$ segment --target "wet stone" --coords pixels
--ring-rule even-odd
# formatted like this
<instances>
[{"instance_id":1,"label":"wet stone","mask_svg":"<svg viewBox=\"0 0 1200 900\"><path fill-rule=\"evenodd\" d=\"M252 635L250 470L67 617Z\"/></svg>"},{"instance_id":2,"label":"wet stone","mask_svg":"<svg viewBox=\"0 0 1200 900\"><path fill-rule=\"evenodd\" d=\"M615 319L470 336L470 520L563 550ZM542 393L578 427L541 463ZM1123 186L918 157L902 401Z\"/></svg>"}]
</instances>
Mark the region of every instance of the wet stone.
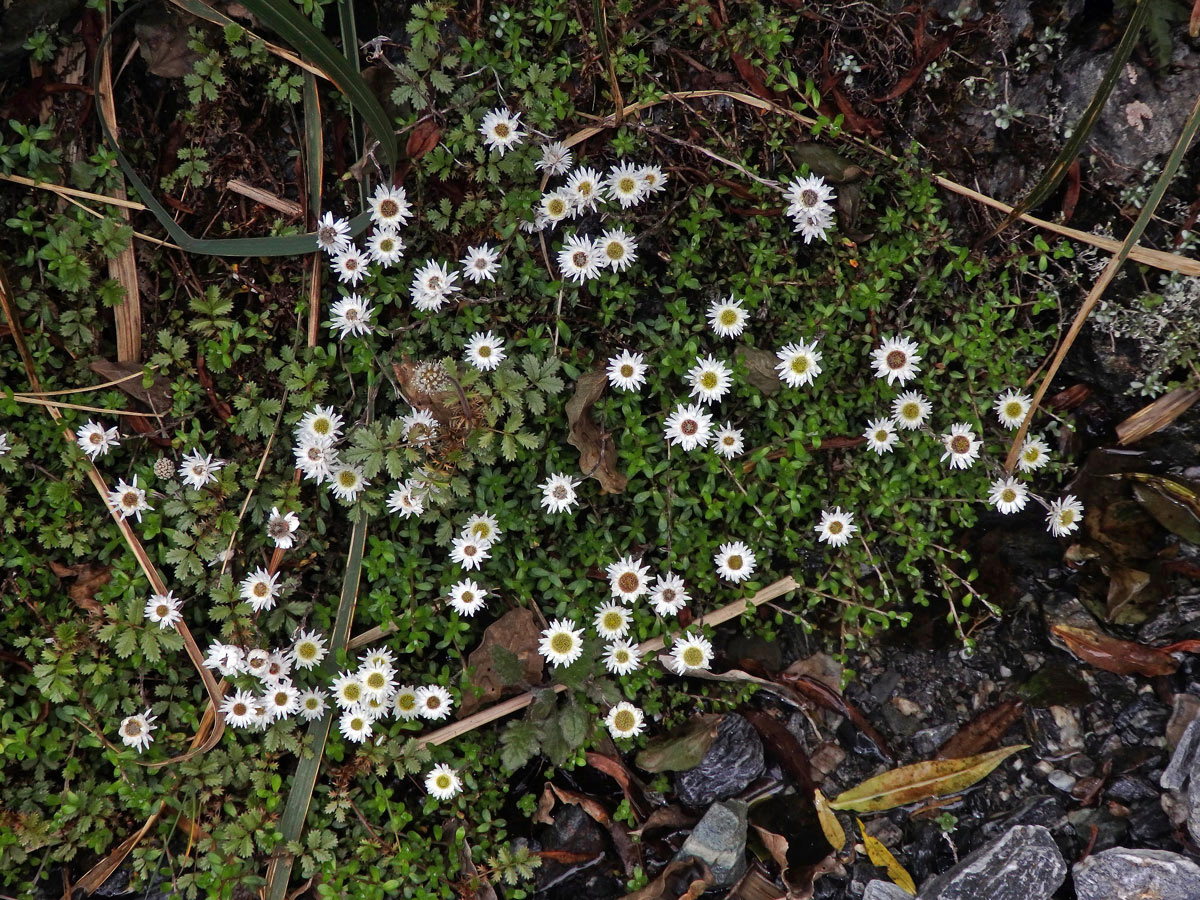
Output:
<instances>
[{"instance_id":1,"label":"wet stone","mask_svg":"<svg viewBox=\"0 0 1200 900\"><path fill-rule=\"evenodd\" d=\"M1158 792L1150 783L1143 779L1133 776L1121 776L1110 783L1105 792L1105 798L1127 805L1131 805L1137 801L1151 799L1157 800Z\"/></svg>"},{"instance_id":2,"label":"wet stone","mask_svg":"<svg viewBox=\"0 0 1200 900\"><path fill-rule=\"evenodd\" d=\"M1079 809L1069 813L1068 818L1081 845L1087 846L1092 840L1093 830L1095 835L1093 853L1117 846L1125 840L1128 830L1128 823L1103 809Z\"/></svg>"},{"instance_id":3,"label":"wet stone","mask_svg":"<svg viewBox=\"0 0 1200 900\"><path fill-rule=\"evenodd\" d=\"M920 758L931 758L936 750L958 731L958 726L952 723L923 729L913 735L910 742L914 753Z\"/></svg>"},{"instance_id":4,"label":"wet stone","mask_svg":"<svg viewBox=\"0 0 1200 900\"><path fill-rule=\"evenodd\" d=\"M861 900L912 900L912 895L894 883L876 879L867 884Z\"/></svg>"},{"instance_id":5,"label":"wet stone","mask_svg":"<svg viewBox=\"0 0 1200 900\"><path fill-rule=\"evenodd\" d=\"M1129 833L1133 842L1139 844L1156 844L1161 846L1171 834L1173 830L1171 823L1158 798L1143 801L1131 807L1128 819Z\"/></svg>"},{"instance_id":6,"label":"wet stone","mask_svg":"<svg viewBox=\"0 0 1200 900\"><path fill-rule=\"evenodd\" d=\"M1143 693L1118 713L1115 721L1116 727L1124 742L1129 745L1137 745L1148 740L1156 740L1160 742L1170 713L1153 694Z\"/></svg>"},{"instance_id":7,"label":"wet stone","mask_svg":"<svg viewBox=\"0 0 1200 900\"><path fill-rule=\"evenodd\" d=\"M1140 900L1145 897L1160 900L1195 900L1200 894L1200 865L1179 854L1158 850L1134 850L1122 848L1114 848L1091 856L1074 866L1073 873L1078 900Z\"/></svg>"},{"instance_id":8,"label":"wet stone","mask_svg":"<svg viewBox=\"0 0 1200 900\"><path fill-rule=\"evenodd\" d=\"M691 806L704 806L716 801L736 796L761 775L764 769L764 751L760 737L748 720L738 714L729 714L721 721L716 738L698 767L678 773L675 779L676 791L682 803Z\"/></svg>"},{"instance_id":9,"label":"wet stone","mask_svg":"<svg viewBox=\"0 0 1200 900\"><path fill-rule=\"evenodd\" d=\"M954 867L926 884L918 894L919 900L1048 900L1066 878L1067 868L1062 856L1049 831L1041 826L1017 826L973 852Z\"/></svg>"},{"instance_id":10,"label":"wet stone","mask_svg":"<svg viewBox=\"0 0 1200 900\"><path fill-rule=\"evenodd\" d=\"M1200 748L1200 720L1194 720L1187 726L1178 743L1167 767L1161 776L1160 783L1163 788L1171 790L1180 790L1192 771L1194 761Z\"/></svg>"},{"instance_id":11,"label":"wet stone","mask_svg":"<svg viewBox=\"0 0 1200 900\"><path fill-rule=\"evenodd\" d=\"M745 872L746 864L745 850L747 831L747 804L738 800L729 800L713 804L697 824L676 856L678 860L692 855L702 860L710 867L714 880L713 887L728 887L740 879Z\"/></svg>"}]
</instances>

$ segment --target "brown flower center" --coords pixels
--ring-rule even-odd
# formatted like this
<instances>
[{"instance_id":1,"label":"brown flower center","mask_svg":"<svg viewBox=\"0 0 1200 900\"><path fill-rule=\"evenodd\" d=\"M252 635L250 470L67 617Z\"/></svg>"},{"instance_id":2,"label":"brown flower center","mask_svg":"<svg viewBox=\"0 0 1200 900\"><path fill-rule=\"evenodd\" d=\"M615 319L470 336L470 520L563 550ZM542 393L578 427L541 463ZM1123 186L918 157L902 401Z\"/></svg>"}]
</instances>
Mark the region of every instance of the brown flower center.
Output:
<instances>
[{"instance_id":1,"label":"brown flower center","mask_svg":"<svg viewBox=\"0 0 1200 900\"><path fill-rule=\"evenodd\" d=\"M383 201L379 207L380 215L385 218L391 218L397 215L399 211L399 206L394 199L388 198Z\"/></svg>"},{"instance_id":2,"label":"brown flower center","mask_svg":"<svg viewBox=\"0 0 1200 900\"><path fill-rule=\"evenodd\" d=\"M904 367L907 362L907 354L900 350L891 350L886 357L886 364L889 369L896 370Z\"/></svg>"},{"instance_id":3,"label":"brown flower center","mask_svg":"<svg viewBox=\"0 0 1200 900\"><path fill-rule=\"evenodd\" d=\"M618 587L624 593L632 593L639 587L640 581L637 575L631 572L625 572L620 575L618 579Z\"/></svg>"},{"instance_id":4,"label":"brown flower center","mask_svg":"<svg viewBox=\"0 0 1200 900\"><path fill-rule=\"evenodd\" d=\"M827 527L830 534L839 534L843 531L844 527L843 523L837 519L829 523Z\"/></svg>"},{"instance_id":5,"label":"brown flower center","mask_svg":"<svg viewBox=\"0 0 1200 900\"><path fill-rule=\"evenodd\" d=\"M969 439L964 435L955 435L950 442L950 448L953 453L960 454L965 454L969 452L971 443Z\"/></svg>"}]
</instances>

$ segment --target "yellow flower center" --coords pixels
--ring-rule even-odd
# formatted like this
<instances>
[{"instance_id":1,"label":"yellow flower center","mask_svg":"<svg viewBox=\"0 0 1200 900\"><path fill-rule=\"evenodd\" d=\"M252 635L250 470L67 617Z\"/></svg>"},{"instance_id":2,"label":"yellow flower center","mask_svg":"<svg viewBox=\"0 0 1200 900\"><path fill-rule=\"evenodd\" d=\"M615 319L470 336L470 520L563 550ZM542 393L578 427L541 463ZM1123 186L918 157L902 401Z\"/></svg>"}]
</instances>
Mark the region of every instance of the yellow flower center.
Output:
<instances>
[{"instance_id":1,"label":"yellow flower center","mask_svg":"<svg viewBox=\"0 0 1200 900\"><path fill-rule=\"evenodd\" d=\"M622 244L617 241L610 241L605 248L607 257L612 260L616 261L622 259L625 255L625 250Z\"/></svg>"},{"instance_id":2,"label":"yellow flower center","mask_svg":"<svg viewBox=\"0 0 1200 900\"><path fill-rule=\"evenodd\" d=\"M624 622L623 617L617 611L611 611L606 613L602 620L602 624L605 629L610 631L614 631L620 628Z\"/></svg>"},{"instance_id":3,"label":"yellow flower center","mask_svg":"<svg viewBox=\"0 0 1200 900\"><path fill-rule=\"evenodd\" d=\"M701 648L694 646L689 646L683 652L681 658L685 665L692 668L696 668L702 665L704 661L704 653Z\"/></svg>"},{"instance_id":4,"label":"yellow flower center","mask_svg":"<svg viewBox=\"0 0 1200 900\"><path fill-rule=\"evenodd\" d=\"M168 606L164 604L159 604L156 608L156 613L159 618L166 618L170 611Z\"/></svg>"},{"instance_id":5,"label":"yellow flower center","mask_svg":"<svg viewBox=\"0 0 1200 900\"><path fill-rule=\"evenodd\" d=\"M740 570L743 566L743 560L742 556L734 554L729 557L726 564L727 568L734 570Z\"/></svg>"},{"instance_id":6,"label":"yellow flower center","mask_svg":"<svg viewBox=\"0 0 1200 900\"><path fill-rule=\"evenodd\" d=\"M843 532L844 526L842 522L838 520L833 520L827 525L828 532L835 535Z\"/></svg>"},{"instance_id":7,"label":"yellow flower center","mask_svg":"<svg viewBox=\"0 0 1200 900\"><path fill-rule=\"evenodd\" d=\"M807 357L803 356L796 356L791 360L790 367L792 371L798 374L803 374L809 370L809 363Z\"/></svg>"},{"instance_id":8,"label":"yellow flower center","mask_svg":"<svg viewBox=\"0 0 1200 900\"><path fill-rule=\"evenodd\" d=\"M726 327L731 327L737 324L738 318L737 311L728 308L721 311L719 315L719 323Z\"/></svg>"},{"instance_id":9,"label":"yellow flower center","mask_svg":"<svg viewBox=\"0 0 1200 900\"><path fill-rule=\"evenodd\" d=\"M632 177L626 176L620 179L618 183L618 191L624 194L631 194L635 192L637 187L636 182Z\"/></svg>"},{"instance_id":10,"label":"yellow flower center","mask_svg":"<svg viewBox=\"0 0 1200 900\"><path fill-rule=\"evenodd\" d=\"M1011 488L1005 488L1001 494L1001 500L1006 503L1010 503L1016 500L1017 493Z\"/></svg>"},{"instance_id":11,"label":"yellow flower center","mask_svg":"<svg viewBox=\"0 0 1200 900\"><path fill-rule=\"evenodd\" d=\"M407 711L413 710L416 705L416 697L411 693L406 693L399 695L396 702L397 708Z\"/></svg>"},{"instance_id":12,"label":"yellow flower center","mask_svg":"<svg viewBox=\"0 0 1200 900\"><path fill-rule=\"evenodd\" d=\"M630 710L622 709L615 716L613 722L615 730L619 732L630 732L636 727L636 717Z\"/></svg>"},{"instance_id":13,"label":"yellow flower center","mask_svg":"<svg viewBox=\"0 0 1200 900\"><path fill-rule=\"evenodd\" d=\"M547 205L547 210L548 214L555 217L564 215L566 210L565 202L560 198L551 198Z\"/></svg>"},{"instance_id":14,"label":"yellow flower center","mask_svg":"<svg viewBox=\"0 0 1200 900\"><path fill-rule=\"evenodd\" d=\"M371 689L377 691L382 689L386 684L387 678L380 672L371 672L366 679L367 686Z\"/></svg>"},{"instance_id":15,"label":"yellow flower center","mask_svg":"<svg viewBox=\"0 0 1200 900\"><path fill-rule=\"evenodd\" d=\"M346 488L353 488L357 482L357 477L355 473L351 471L345 470L339 474L339 483Z\"/></svg>"},{"instance_id":16,"label":"yellow flower center","mask_svg":"<svg viewBox=\"0 0 1200 900\"><path fill-rule=\"evenodd\" d=\"M1010 401L1005 407L1005 415L1009 418L1016 418L1023 415L1023 404L1017 401Z\"/></svg>"},{"instance_id":17,"label":"yellow flower center","mask_svg":"<svg viewBox=\"0 0 1200 900\"><path fill-rule=\"evenodd\" d=\"M362 693L361 687L356 683L351 683L346 685L343 691L343 695L344 699L350 702L356 702L361 699Z\"/></svg>"},{"instance_id":18,"label":"yellow flower center","mask_svg":"<svg viewBox=\"0 0 1200 900\"><path fill-rule=\"evenodd\" d=\"M551 649L556 653L563 655L567 654L573 650L575 643L572 635L562 632L558 632L552 638L550 644Z\"/></svg>"},{"instance_id":19,"label":"yellow flower center","mask_svg":"<svg viewBox=\"0 0 1200 900\"><path fill-rule=\"evenodd\" d=\"M904 404L901 409L901 416L907 420L915 420L919 417L920 411L919 404L911 401Z\"/></svg>"},{"instance_id":20,"label":"yellow flower center","mask_svg":"<svg viewBox=\"0 0 1200 900\"><path fill-rule=\"evenodd\" d=\"M707 371L702 374L700 381L700 385L707 390L712 390L716 388L718 383L718 377L715 372Z\"/></svg>"},{"instance_id":21,"label":"yellow flower center","mask_svg":"<svg viewBox=\"0 0 1200 900\"><path fill-rule=\"evenodd\" d=\"M452 783L451 777L445 773L441 773L435 778L435 783L438 788L442 790L446 790L450 788Z\"/></svg>"}]
</instances>

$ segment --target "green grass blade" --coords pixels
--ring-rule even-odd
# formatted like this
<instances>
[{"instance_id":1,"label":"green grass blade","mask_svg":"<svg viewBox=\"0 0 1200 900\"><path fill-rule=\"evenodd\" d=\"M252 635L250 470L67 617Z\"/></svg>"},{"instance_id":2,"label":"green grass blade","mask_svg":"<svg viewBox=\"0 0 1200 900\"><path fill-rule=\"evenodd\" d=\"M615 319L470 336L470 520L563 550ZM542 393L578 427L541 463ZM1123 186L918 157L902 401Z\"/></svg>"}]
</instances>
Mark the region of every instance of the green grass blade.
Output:
<instances>
[{"instance_id":1,"label":"green grass blade","mask_svg":"<svg viewBox=\"0 0 1200 900\"><path fill-rule=\"evenodd\" d=\"M276 0L243 0L242 5L283 38L296 50L328 74L335 84L348 98L353 108L371 130L373 137L378 141L383 155L392 169L396 167L398 157L394 129L388 116L354 65L346 58L352 54L357 59L357 44L345 46L345 56L310 22L296 6Z\"/></svg>"},{"instance_id":2,"label":"green grass blade","mask_svg":"<svg viewBox=\"0 0 1200 900\"><path fill-rule=\"evenodd\" d=\"M336 710L332 705L320 720L313 722L308 731L312 755L302 756L298 762L280 824L284 844L300 840ZM346 648L357 601L367 528L368 517L360 510L351 535L349 552L340 599L330 643L330 651L323 674L331 681L336 672L338 651ZM284 900L294 863L294 856L281 846L277 855L273 857L267 871L266 900Z\"/></svg>"},{"instance_id":3,"label":"green grass blade","mask_svg":"<svg viewBox=\"0 0 1200 900\"><path fill-rule=\"evenodd\" d=\"M343 50L348 63L356 73L360 73L360 64L358 52L358 40L353 0L338 0L339 24ZM350 111L350 127L356 154L361 156L365 150L365 139L359 119L352 107ZM366 179L358 179L360 206L365 209L368 204Z\"/></svg>"},{"instance_id":4,"label":"green grass blade","mask_svg":"<svg viewBox=\"0 0 1200 900\"><path fill-rule=\"evenodd\" d=\"M267 0L248 0L244 5L291 42L296 49L305 53L348 95L350 101L372 128L384 128L377 134L382 151L389 162L394 162L396 153L394 136L385 113L362 79L322 34L294 7L276 8ZM312 253L316 245L314 234L250 238L218 239L196 239L186 232L156 198L151 188L137 173L103 119L99 117L105 142L114 152L128 182L173 241L187 252L202 255L231 256L290 256ZM100 41L101 52L128 16L141 11L144 2L132 5L116 18ZM365 212L351 220L351 233L357 235L365 231L370 221L369 213ZM99 66L104 54L97 51L92 84L99 84ZM189 0L176 0L177 4L188 8Z\"/></svg>"},{"instance_id":5,"label":"green grass blade","mask_svg":"<svg viewBox=\"0 0 1200 900\"><path fill-rule=\"evenodd\" d=\"M304 154L309 206L313 217L319 217L321 212L323 185L323 130L321 108L315 75L305 72L304 77L303 106L304 116ZM315 243L310 250L315 250Z\"/></svg>"},{"instance_id":6,"label":"green grass blade","mask_svg":"<svg viewBox=\"0 0 1200 900\"><path fill-rule=\"evenodd\" d=\"M1118 79L1121 75L1148 18L1151 4L1148 0L1139 0L1118 46L1099 86L1091 101L1073 130L1070 137L1027 196L1018 203L989 237L999 233L1019 219L1021 215L1046 200L1062 181L1097 122Z\"/></svg>"}]
</instances>

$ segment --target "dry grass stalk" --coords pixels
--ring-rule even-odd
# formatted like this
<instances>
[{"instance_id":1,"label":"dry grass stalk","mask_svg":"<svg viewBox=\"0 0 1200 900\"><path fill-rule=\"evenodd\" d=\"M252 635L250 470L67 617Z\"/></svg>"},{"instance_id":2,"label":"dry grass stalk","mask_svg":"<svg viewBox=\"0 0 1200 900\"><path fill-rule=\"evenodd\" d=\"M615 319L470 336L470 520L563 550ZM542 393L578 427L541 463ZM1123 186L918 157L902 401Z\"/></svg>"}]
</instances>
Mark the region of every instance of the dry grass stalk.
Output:
<instances>
[{"instance_id":1,"label":"dry grass stalk","mask_svg":"<svg viewBox=\"0 0 1200 900\"><path fill-rule=\"evenodd\" d=\"M286 200L259 188L237 179L231 179L226 184L227 189L238 194L293 218L299 218L303 213L302 207L294 201Z\"/></svg>"},{"instance_id":2,"label":"dry grass stalk","mask_svg":"<svg viewBox=\"0 0 1200 900\"><path fill-rule=\"evenodd\" d=\"M1162 396L1134 413L1119 424L1116 429L1119 445L1126 446L1135 443L1169 425L1200 399L1200 389L1180 387Z\"/></svg>"}]
</instances>

